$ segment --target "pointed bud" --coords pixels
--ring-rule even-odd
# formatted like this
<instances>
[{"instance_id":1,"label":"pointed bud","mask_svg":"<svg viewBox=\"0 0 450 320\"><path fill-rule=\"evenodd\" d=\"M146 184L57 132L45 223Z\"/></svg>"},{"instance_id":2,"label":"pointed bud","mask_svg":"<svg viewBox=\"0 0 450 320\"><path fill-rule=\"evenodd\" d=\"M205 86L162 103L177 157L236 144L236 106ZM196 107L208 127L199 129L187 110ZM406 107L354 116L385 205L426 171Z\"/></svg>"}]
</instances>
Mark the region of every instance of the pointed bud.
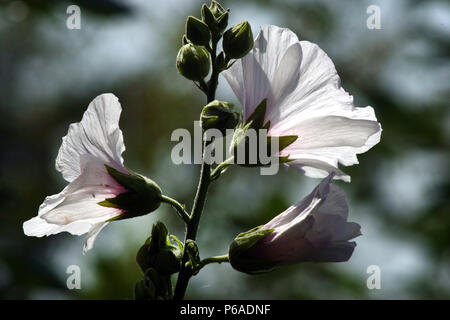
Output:
<instances>
[{"instance_id":1,"label":"pointed bud","mask_svg":"<svg viewBox=\"0 0 450 320\"><path fill-rule=\"evenodd\" d=\"M181 48L178 53L176 65L179 72L181 74L188 79L195 81L201 80L207 76L209 72L210 66L210 56L208 51L203 47L188 43Z\"/></svg>"},{"instance_id":2,"label":"pointed bud","mask_svg":"<svg viewBox=\"0 0 450 320\"><path fill-rule=\"evenodd\" d=\"M221 35L227 27L228 21L229 12L221 7L222 6L214 1L209 8L206 4L203 4L201 11L202 18L203 22L207 25L212 32L217 35Z\"/></svg>"},{"instance_id":3,"label":"pointed bud","mask_svg":"<svg viewBox=\"0 0 450 320\"><path fill-rule=\"evenodd\" d=\"M203 22L195 17L189 16L186 22L186 36L193 44L197 45L208 46L211 36L210 31L207 25Z\"/></svg>"},{"instance_id":4,"label":"pointed bud","mask_svg":"<svg viewBox=\"0 0 450 320\"><path fill-rule=\"evenodd\" d=\"M215 29L214 27L215 32L222 34L225 30L228 24L228 22L229 12L227 11L224 13L216 19L216 24Z\"/></svg>"},{"instance_id":5,"label":"pointed bud","mask_svg":"<svg viewBox=\"0 0 450 320\"><path fill-rule=\"evenodd\" d=\"M247 54L253 47L254 43L252 31L250 26L248 22L244 21L226 31L223 36L223 49L227 58L230 59L237 59L241 58Z\"/></svg>"},{"instance_id":6,"label":"pointed bud","mask_svg":"<svg viewBox=\"0 0 450 320\"><path fill-rule=\"evenodd\" d=\"M202 19L205 24L211 28L212 27L213 27L216 21L215 17L214 16L209 7L205 4L204 3L201 9L201 13Z\"/></svg>"},{"instance_id":7,"label":"pointed bud","mask_svg":"<svg viewBox=\"0 0 450 320\"><path fill-rule=\"evenodd\" d=\"M233 129L237 125L239 117L239 113L233 112L233 105L223 101L214 100L203 108L200 119L202 128L206 130L214 128L220 130L224 135L227 129Z\"/></svg>"},{"instance_id":8,"label":"pointed bud","mask_svg":"<svg viewBox=\"0 0 450 320\"><path fill-rule=\"evenodd\" d=\"M109 175L127 190L129 192L122 193L113 198L108 198L98 203L99 205L121 209L125 212L112 220L118 220L130 218L147 214L156 210L160 206L161 200L161 190L157 184L149 178L133 172L129 170L129 174L123 173L105 164L105 166Z\"/></svg>"},{"instance_id":9,"label":"pointed bud","mask_svg":"<svg viewBox=\"0 0 450 320\"><path fill-rule=\"evenodd\" d=\"M209 8L211 12L217 20L222 14L226 12L226 10L216 1L212 0Z\"/></svg>"},{"instance_id":10,"label":"pointed bud","mask_svg":"<svg viewBox=\"0 0 450 320\"><path fill-rule=\"evenodd\" d=\"M256 257L252 257L249 253L253 247L257 245L260 241L272 233L275 229L261 229L261 226L260 226L238 235L230 245L228 254L230 263L235 270L251 274L266 272L271 270L276 265L273 261L261 259Z\"/></svg>"}]
</instances>

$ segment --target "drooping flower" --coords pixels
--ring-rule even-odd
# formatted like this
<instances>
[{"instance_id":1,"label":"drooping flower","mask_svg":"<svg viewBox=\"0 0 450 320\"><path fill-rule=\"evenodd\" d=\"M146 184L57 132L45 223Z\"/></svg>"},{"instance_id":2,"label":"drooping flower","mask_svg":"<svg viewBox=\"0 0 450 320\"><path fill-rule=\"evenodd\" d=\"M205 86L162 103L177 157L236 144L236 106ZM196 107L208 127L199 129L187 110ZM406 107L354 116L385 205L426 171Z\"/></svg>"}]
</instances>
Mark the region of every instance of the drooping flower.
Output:
<instances>
[{"instance_id":1,"label":"drooping flower","mask_svg":"<svg viewBox=\"0 0 450 320\"><path fill-rule=\"evenodd\" d=\"M299 41L296 35L288 29L271 26L263 26L255 41L254 48L243 58L235 62L232 67L223 74L243 106L243 116L246 121L266 98L265 122L270 124L268 136L298 136L297 140L280 152L280 156L289 156L288 165L293 165L301 169L307 176L322 178L333 172L337 173L335 178L350 182L350 177L338 169L338 162L347 167L358 163L356 155L365 152L380 141L381 129L372 107L356 108L353 104L353 97L342 88L338 74L332 61L317 45L307 41Z\"/></svg>"},{"instance_id":2,"label":"drooping flower","mask_svg":"<svg viewBox=\"0 0 450 320\"><path fill-rule=\"evenodd\" d=\"M331 183L334 175L333 173L326 178L306 197L280 214L264 225L253 229L247 232L239 234L230 246L229 257L231 265L237 270L251 274L256 273L266 272L278 266L307 262L341 262L349 260L357 243L350 240L360 235L360 225L353 222L347 222L348 216L348 207L344 191Z\"/></svg>"},{"instance_id":3,"label":"drooping flower","mask_svg":"<svg viewBox=\"0 0 450 320\"><path fill-rule=\"evenodd\" d=\"M121 112L121 106L117 98L112 94L102 94L94 99L89 105L80 122L71 124L67 134L63 139L56 161L56 169L61 172L64 178L69 184L58 194L47 197L39 208L38 215L23 224L24 233L29 236L41 237L56 234L64 231L76 235L88 233L83 251L91 249L98 234L110 221L140 215L153 211L159 206L161 191L154 182L125 168L123 161L122 154L125 149L122 132L119 127L119 120Z\"/></svg>"}]
</instances>

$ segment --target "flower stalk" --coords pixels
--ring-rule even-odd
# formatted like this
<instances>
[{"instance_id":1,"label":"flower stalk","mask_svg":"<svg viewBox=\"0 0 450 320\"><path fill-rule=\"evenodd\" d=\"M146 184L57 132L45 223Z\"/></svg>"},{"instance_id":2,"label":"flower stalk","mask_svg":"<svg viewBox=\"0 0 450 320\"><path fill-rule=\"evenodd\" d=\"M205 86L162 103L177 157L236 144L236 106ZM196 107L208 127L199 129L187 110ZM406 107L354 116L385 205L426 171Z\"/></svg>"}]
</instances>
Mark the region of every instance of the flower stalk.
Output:
<instances>
[{"instance_id":1,"label":"flower stalk","mask_svg":"<svg viewBox=\"0 0 450 320\"><path fill-rule=\"evenodd\" d=\"M189 222L188 222L186 227L185 244L187 240L196 240L197 232L201 216L206 200L207 193L210 182L211 169L210 165L205 162L205 152L203 152L201 169L199 182ZM215 95L218 83L218 78L220 71L217 67L217 43L220 38L221 37L213 36L211 48L208 48L211 57L212 71L211 75L206 87L207 104L215 100ZM181 268L178 277L174 293L173 300L183 300L189 281L193 274L186 266L189 259L189 257L186 250L184 250L182 260ZM203 150L205 150L206 142L203 145Z\"/></svg>"}]
</instances>

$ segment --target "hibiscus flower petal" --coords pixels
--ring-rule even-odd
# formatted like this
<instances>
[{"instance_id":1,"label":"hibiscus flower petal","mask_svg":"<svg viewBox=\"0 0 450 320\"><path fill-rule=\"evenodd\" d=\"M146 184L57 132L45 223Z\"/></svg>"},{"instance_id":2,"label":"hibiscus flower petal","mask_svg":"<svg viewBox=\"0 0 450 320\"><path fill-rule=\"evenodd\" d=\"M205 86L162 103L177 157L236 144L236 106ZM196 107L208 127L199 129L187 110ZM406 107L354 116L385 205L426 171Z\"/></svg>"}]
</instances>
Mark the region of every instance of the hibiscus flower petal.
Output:
<instances>
[{"instance_id":1,"label":"hibiscus flower petal","mask_svg":"<svg viewBox=\"0 0 450 320\"><path fill-rule=\"evenodd\" d=\"M56 161L56 169L61 172L63 176L67 181L71 182L81 174L80 157L86 154L92 155L118 170L123 170L123 160L121 155L125 149L122 133L119 127L119 120L121 112L121 106L117 98L112 94L102 94L94 99L89 105L80 122L71 124L67 135L63 139Z\"/></svg>"},{"instance_id":2,"label":"hibiscus flower petal","mask_svg":"<svg viewBox=\"0 0 450 320\"><path fill-rule=\"evenodd\" d=\"M275 78L278 66L285 53L290 46L298 42L298 38L291 30L274 26L263 26L255 40L253 49L243 58L235 62L233 66L228 70L222 73L228 82L243 106L244 119L246 120L264 98L268 98L271 91L271 84Z\"/></svg>"}]
</instances>

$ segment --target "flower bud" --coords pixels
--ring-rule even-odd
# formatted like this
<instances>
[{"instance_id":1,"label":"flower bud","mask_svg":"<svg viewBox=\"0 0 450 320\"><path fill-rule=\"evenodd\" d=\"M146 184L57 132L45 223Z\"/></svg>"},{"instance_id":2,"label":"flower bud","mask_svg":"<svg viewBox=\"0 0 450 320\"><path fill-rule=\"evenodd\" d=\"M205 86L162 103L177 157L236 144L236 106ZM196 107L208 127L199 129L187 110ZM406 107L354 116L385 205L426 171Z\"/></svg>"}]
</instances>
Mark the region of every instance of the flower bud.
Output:
<instances>
[{"instance_id":1,"label":"flower bud","mask_svg":"<svg viewBox=\"0 0 450 320\"><path fill-rule=\"evenodd\" d=\"M230 245L228 254L230 263L235 270L251 274L266 272L271 270L276 265L273 261L261 259L257 257L253 257L247 253L261 240L272 233L274 229L263 229L259 226L246 232L239 234Z\"/></svg>"},{"instance_id":2,"label":"flower bud","mask_svg":"<svg viewBox=\"0 0 450 320\"><path fill-rule=\"evenodd\" d=\"M206 4L203 4L201 11L202 18L203 22L207 25L214 34L221 35L227 27L228 21L229 12L222 7L221 5L214 1L209 8Z\"/></svg>"},{"instance_id":3,"label":"flower bud","mask_svg":"<svg viewBox=\"0 0 450 320\"><path fill-rule=\"evenodd\" d=\"M251 28L248 22L244 21L229 29L224 33L223 38L223 49L227 58L230 59L238 59L244 57L253 47L254 42Z\"/></svg>"},{"instance_id":4,"label":"flower bud","mask_svg":"<svg viewBox=\"0 0 450 320\"><path fill-rule=\"evenodd\" d=\"M349 240L361 235L359 223L347 222L348 216L348 206L344 191L331 183L335 173L331 173L306 197L280 214L264 225L238 235L229 247L229 259L232 267L240 271L251 274L267 272L276 267L304 262L341 262L349 260L356 246L355 242Z\"/></svg>"},{"instance_id":5,"label":"flower bud","mask_svg":"<svg viewBox=\"0 0 450 320\"><path fill-rule=\"evenodd\" d=\"M163 275L169 275L179 271L181 262L181 250L170 243L167 229L162 222L158 222L153 226L151 235L137 253L136 260L144 273L148 268L153 268Z\"/></svg>"},{"instance_id":6,"label":"flower bud","mask_svg":"<svg viewBox=\"0 0 450 320\"><path fill-rule=\"evenodd\" d=\"M107 207L122 209L125 212L112 220L118 220L130 218L147 214L156 210L160 206L161 200L161 190L155 182L146 177L128 170L129 174L123 173L105 164L105 166L109 175L127 190L129 192L122 193L113 198L108 198L98 203L100 205Z\"/></svg>"},{"instance_id":7,"label":"flower bud","mask_svg":"<svg viewBox=\"0 0 450 320\"><path fill-rule=\"evenodd\" d=\"M186 22L186 36L189 41L196 45L208 46L211 36L210 31L207 25L203 22L195 17L189 16Z\"/></svg>"},{"instance_id":8,"label":"flower bud","mask_svg":"<svg viewBox=\"0 0 450 320\"><path fill-rule=\"evenodd\" d=\"M214 100L203 108L200 118L202 129L206 130L214 128L220 130L224 135L227 129L233 129L237 124L239 117L238 113L232 111L232 105L226 102L222 101Z\"/></svg>"},{"instance_id":9,"label":"flower bud","mask_svg":"<svg viewBox=\"0 0 450 320\"><path fill-rule=\"evenodd\" d=\"M216 1L212 0L209 8L211 12L217 20L222 14L226 12L226 10Z\"/></svg>"},{"instance_id":10,"label":"flower bud","mask_svg":"<svg viewBox=\"0 0 450 320\"><path fill-rule=\"evenodd\" d=\"M188 43L181 47L178 53L176 65L179 73L188 79L195 81L201 80L207 76L209 72L210 66L210 57L209 53L205 48L201 46L197 46L191 43Z\"/></svg>"}]
</instances>

